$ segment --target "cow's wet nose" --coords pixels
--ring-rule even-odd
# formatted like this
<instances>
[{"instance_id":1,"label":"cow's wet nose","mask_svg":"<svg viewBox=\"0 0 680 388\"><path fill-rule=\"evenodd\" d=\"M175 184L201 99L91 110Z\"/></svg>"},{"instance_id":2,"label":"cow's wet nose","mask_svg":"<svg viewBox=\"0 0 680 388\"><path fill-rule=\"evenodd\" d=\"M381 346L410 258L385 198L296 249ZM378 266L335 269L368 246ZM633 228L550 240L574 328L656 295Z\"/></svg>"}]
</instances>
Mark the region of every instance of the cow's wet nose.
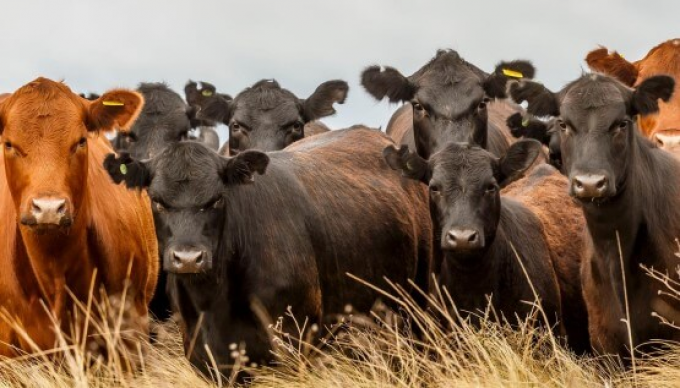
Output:
<instances>
[{"instance_id":1,"label":"cow's wet nose","mask_svg":"<svg viewBox=\"0 0 680 388\"><path fill-rule=\"evenodd\" d=\"M479 232L473 229L465 229L455 228L448 231L445 237L444 248L450 250L470 250L482 248L484 247L484 242Z\"/></svg>"},{"instance_id":2,"label":"cow's wet nose","mask_svg":"<svg viewBox=\"0 0 680 388\"><path fill-rule=\"evenodd\" d=\"M46 197L32 199L30 205L30 215L33 217L25 217L31 222L23 222L26 225L70 226L71 220L69 208L67 200L62 198Z\"/></svg>"},{"instance_id":3,"label":"cow's wet nose","mask_svg":"<svg viewBox=\"0 0 680 388\"><path fill-rule=\"evenodd\" d=\"M207 254L205 251L195 249L174 249L170 252L172 261L170 271L176 273L198 273L204 271L208 265Z\"/></svg>"},{"instance_id":4,"label":"cow's wet nose","mask_svg":"<svg viewBox=\"0 0 680 388\"><path fill-rule=\"evenodd\" d=\"M575 196L579 198L600 198L606 196L609 188L609 181L605 175L579 175L572 178L572 190Z\"/></svg>"}]
</instances>

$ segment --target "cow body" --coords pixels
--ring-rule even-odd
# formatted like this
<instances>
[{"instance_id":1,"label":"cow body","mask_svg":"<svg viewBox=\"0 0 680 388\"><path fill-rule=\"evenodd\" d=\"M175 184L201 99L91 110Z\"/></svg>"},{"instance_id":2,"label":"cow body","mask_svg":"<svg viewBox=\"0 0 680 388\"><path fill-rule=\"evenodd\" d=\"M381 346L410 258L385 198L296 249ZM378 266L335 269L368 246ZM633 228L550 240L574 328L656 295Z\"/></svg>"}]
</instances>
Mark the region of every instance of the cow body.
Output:
<instances>
[{"instance_id":1,"label":"cow body","mask_svg":"<svg viewBox=\"0 0 680 388\"><path fill-rule=\"evenodd\" d=\"M187 143L170 148L156 160L143 164L153 172L148 191L163 213L157 230L164 249L164 268L176 272L170 275L183 319L186 323L187 348L193 333L198 332L198 340L191 356L193 362L203 368L208 360L203 346L208 345L219 364L231 364L229 344L245 342L250 361L264 362L272 358L262 315L256 315L258 305L272 320L284 314L289 305L299 320L308 317L312 323L322 322L324 317L343 312L348 304L358 311L367 312L378 296L370 290L345 275L349 273L381 287L388 287L383 277L405 286L407 279L414 279L420 269L427 280L430 251L430 224L427 214L427 203L417 185L403 180L384 163L380 151L392 141L378 131L366 129L349 129L329 132L297 142L283 151L267 153L246 150L231 158L224 158ZM164 187L181 168L206 169L226 162L224 175L229 183L224 190L224 201L208 200L215 188L210 177L190 178L182 184ZM185 200L167 198L167 192L188 192L186 200L206 202L200 217L212 217L209 225L222 225L193 238L190 232L207 228L197 225L184 226L185 234L176 230L199 216L182 215L178 202ZM235 184L238 175L254 168L263 173L266 167L267 172L250 185ZM197 252L200 263L212 262L210 271L202 264L186 264L187 252ZM285 332L295 333L287 319ZM198 197L192 192L203 186ZM187 162L199 163L192 166L183 166ZM195 273L186 273L188 268L196 269ZM187 204L181 208L197 209ZM116 171L114 162L109 171Z\"/></svg>"},{"instance_id":2,"label":"cow body","mask_svg":"<svg viewBox=\"0 0 680 388\"><path fill-rule=\"evenodd\" d=\"M96 300L99 295L99 286L103 286L109 295L120 295L126 287L128 274L133 314L139 318L137 330L146 331L147 304L154 292L158 272L157 251L152 216L148 200L143 196L123 190L112 183L101 165L106 154L112 151L109 142L102 136L87 131L111 131L115 126L128 127L137 115L143 101L136 93L120 90L109 92L97 100L89 102L72 93L65 85L40 78L23 87L0 103L0 115L4 145L0 180L2 221L0 227L3 237L0 253L3 271L0 287L0 302L7 315L0 323L0 354L13 355L15 351L47 350L55 345L54 317L69 334L74 303L68 292L72 292L78 301L86 303L93 283ZM6 318L19 321L31 340L18 334ZM105 101L120 105L106 107Z\"/></svg>"},{"instance_id":3,"label":"cow body","mask_svg":"<svg viewBox=\"0 0 680 388\"><path fill-rule=\"evenodd\" d=\"M661 292L663 284L649 277L641 267L651 267L663 273L671 273L680 263L676 253L675 239L680 233L680 213L677 194L680 189L680 164L673 157L646 139L636 127L634 119L637 115L649 115L658 111L659 100L669 101L675 86L672 78L664 76L651 77L632 89L609 77L599 74L585 74L556 93L535 82L521 82L510 87L510 94L517 101L527 100L529 112L539 116L553 116L559 132L563 166L569 179L569 193L580 203L587 225L586 251L582 268L584 294L589 315L589 330L593 349L601 353L630 356L630 341L636 347L653 340L680 340L679 332L662 324L656 314L672 321L680 320L680 303ZM630 312L630 325L625 324Z\"/></svg>"},{"instance_id":4,"label":"cow body","mask_svg":"<svg viewBox=\"0 0 680 388\"><path fill-rule=\"evenodd\" d=\"M612 76L628 86L633 87L637 86L647 79L657 75L668 75L676 79L680 78L680 39L673 39L662 43L650 50L645 57L637 61L629 62L616 52L610 54L606 48L600 48L589 53L585 59L591 69ZM657 143L659 147L680 158L680 90L680 86L676 84L674 95L668 102L660 101L658 111L652 114L640 115L638 119L638 127L646 137Z\"/></svg>"}]
</instances>

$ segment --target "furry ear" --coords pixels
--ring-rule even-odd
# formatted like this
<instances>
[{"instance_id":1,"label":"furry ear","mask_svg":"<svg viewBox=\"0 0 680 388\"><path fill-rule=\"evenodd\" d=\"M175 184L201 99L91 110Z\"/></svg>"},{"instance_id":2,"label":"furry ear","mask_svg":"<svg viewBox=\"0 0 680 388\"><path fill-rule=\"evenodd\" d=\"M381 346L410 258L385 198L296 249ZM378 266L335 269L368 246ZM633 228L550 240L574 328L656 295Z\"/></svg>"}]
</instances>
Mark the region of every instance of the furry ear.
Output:
<instances>
[{"instance_id":1,"label":"furry ear","mask_svg":"<svg viewBox=\"0 0 680 388\"><path fill-rule=\"evenodd\" d=\"M215 126L215 121L223 121L223 119L214 119L211 117L221 117L225 115L223 103L226 102L227 106L232 99L231 95L225 94L217 93L215 86L209 83L200 81L200 89L197 83L190 80L185 86L185 98L189 107L187 110L187 115L191 123L192 128L203 126ZM212 105L211 109L207 109L208 105Z\"/></svg>"},{"instance_id":2,"label":"furry ear","mask_svg":"<svg viewBox=\"0 0 680 388\"><path fill-rule=\"evenodd\" d=\"M497 65L493 73L491 73L483 83L483 87L487 95L492 98L507 98L506 90L506 86L509 80L532 79L535 75L535 68L529 61L523 60L517 60L509 62L502 62Z\"/></svg>"},{"instance_id":3,"label":"furry ear","mask_svg":"<svg viewBox=\"0 0 680 388\"><path fill-rule=\"evenodd\" d=\"M548 127L547 123L532 117L525 117L520 113L516 113L508 117L506 123L509 128L512 135L516 138L528 138L537 140L547 146L550 141L550 136L548 133Z\"/></svg>"},{"instance_id":4,"label":"furry ear","mask_svg":"<svg viewBox=\"0 0 680 388\"><path fill-rule=\"evenodd\" d=\"M397 70L391 67L386 67L383 69L379 66L370 66L363 71L361 77L361 83L365 90L377 100L381 100L387 96L390 102L397 102L410 101L415 95L417 88L408 78L404 76Z\"/></svg>"},{"instance_id":5,"label":"furry ear","mask_svg":"<svg viewBox=\"0 0 680 388\"><path fill-rule=\"evenodd\" d=\"M390 145L383 150L383 156L390 167L394 170L400 170L404 177L422 182L426 184L429 183L430 177L428 162L419 156L416 152L410 151L406 145L402 145L398 151L394 145Z\"/></svg>"},{"instance_id":6,"label":"furry ear","mask_svg":"<svg viewBox=\"0 0 680 388\"><path fill-rule=\"evenodd\" d=\"M557 95L539 83L527 80L522 80L517 82L511 82L508 87L508 93L512 100L519 104L525 101L528 103L527 112L536 116L559 116L559 103Z\"/></svg>"},{"instance_id":7,"label":"furry ear","mask_svg":"<svg viewBox=\"0 0 680 388\"><path fill-rule=\"evenodd\" d=\"M542 145L537 141L530 138L525 140L521 140L511 145L504 156L499 161L499 172L500 176L498 180L500 186L504 187L521 177L525 171L529 169L540 154Z\"/></svg>"},{"instance_id":8,"label":"furry ear","mask_svg":"<svg viewBox=\"0 0 680 388\"><path fill-rule=\"evenodd\" d=\"M669 101L673 94L675 83L674 79L668 76L662 75L658 75L646 79L636 87L632 97L632 102L633 114L640 114L645 115L658 112L659 108L658 101L660 99L665 102Z\"/></svg>"},{"instance_id":9,"label":"furry ear","mask_svg":"<svg viewBox=\"0 0 680 388\"><path fill-rule=\"evenodd\" d=\"M609 53L607 48L602 47L588 53L585 59L591 70L611 76L617 79L621 82L630 87L634 85L638 76L638 70L635 65L625 59L618 52Z\"/></svg>"},{"instance_id":10,"label":"furry ear","mask_svg":"<svg viewBox=\"0 0 680 388\"><path fill-rule=\"evenodd\" d=\"M124 182L127 188L132 189L142 189L147 187L151 184L152 178L152 173L148 161L134 161L127 152L121 152L118 158L115 154L108 154L105 158L103 165L106 170L113 181L117 184Z\"/></svg>"},{"instance_id":11,"label":"furry ear","mask_svg":"<svg viewBox=\"0 0 680 388\"><path fill-rule=\"evenodd\" d=\"M323 83L317 87L313 94L306 99L301 101L303 108L303 115L307 123L336 113L333 104L336 103L342 104L345 102L349 88L347 82L340 80L331 80Z\"/></svg>"},{"instance_id":12,"label":"furry ear","mask_svg":"<svg viewBox=\"0 0 680 388\"><path fill-rule=\"evenodd\" d=\"M119 89L106 92L100 97L89 104L86 123L89 131L112 131L116 129L126 132L130 129L140 113L144 104L144 100L141 94L129 90Z\"/></svg>"},{"instance_id":13,"label":"furry ear","mask_svg":"<svg viewBox=\"0 0 680 388\"><path fill-rule=\"evenodd\" d=\"M222 178L225 184L242 184L253 183L255 173L262 175L265 173L270 160L266 153L254 150L248 150L238 154L233 157L223 157L224 163L223 169L221 173Z\"/></svg>"}]
</instances>

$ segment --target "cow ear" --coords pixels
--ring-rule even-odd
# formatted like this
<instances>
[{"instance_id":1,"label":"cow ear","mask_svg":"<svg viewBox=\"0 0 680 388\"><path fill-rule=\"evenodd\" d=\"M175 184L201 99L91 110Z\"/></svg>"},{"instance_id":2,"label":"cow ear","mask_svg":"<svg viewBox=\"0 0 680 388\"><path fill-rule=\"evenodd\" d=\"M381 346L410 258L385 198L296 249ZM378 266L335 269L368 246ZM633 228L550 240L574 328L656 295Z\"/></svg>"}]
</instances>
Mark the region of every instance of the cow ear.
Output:
<instances>
[{"instance_id":1,"label":"cow ear","mask_svg":"<svg viewBox=\"0 0 680 388\"><path fill-rule=\"evenodd\" d=\"M517 60L509 62L502 62L497 65L493 73L491 73L483 83L483 87L487 95L492 98L499 98L497 99L507 98L506 89L507 83L511 80L532 79L535 75L535 69L531 62L523 60Z\"/></svg>"},{"instance_id":2,"label":"cow ear","mask_svg":"<svg viewBox=\"0 0 680 388\"><path fill-rule=\"evenodd\" d=\"M386 96L391 103L409 101L414 98L417 89L415 85L397 70L391 67L370 66L364 70L361 76L361 83L368 93L372 95L377 100L381 100Z\"/></svg>"},{"instance_id":3,"label":"cow ear","mask_svg":"<svg viewBox=\"0 0 680 388\"><path fill-rule=\"evenodd\" d=\"M200 82L200 89L196 82L190 80L185 86L185 98L188 104L192 108L187 112L192 122L192 127L203 125L204 122L209 125L217 122L221 122L227 124L231 115L232 101L232 97L227 94L217 93L215 86L206 82Z\"/></svg>"},{"instance_id":4,"label":"cow ear","mask_svg":"<svg viewBox=\"0 0 680 388\"><path fill-rule=\"evenodd\" d=\"M233 157L223 157L224 165L221 174L223 180L225 184L245 184L254 182L255 173L262 175L265 173L270 160L266 153L254 150L248 150L238 154Z\"/></svg>"},{"instance_id":5,"label":"cow ear","mask_svg":"<svg viewBox=\"0 0 680 388\"><path fill-rule=\"evenodd\" d=\"M505 155L499 160L499 175L498 182L500 187L504 187L523 176L524 172L529 169L540 154L542 145L537 141L533 139L525 139L514 143L507 151Z\"/></svg>"},{"instance_id":6,"label":"cow ear","mask_svg":"<svg viewBox=\"0 0 680 388\"><path fill-rule=\"evenodd\" d=\"M89 104L87 119L87 128L91 131L100 131L109 132L117 129L125 132L129 130L141 112L144 102L142 95L133 91L121 89L117 89L105 93L100 97Z\"/></svg>"},{"instance_id":7,"label":"cow ear","mask_svg":"<svg viewBox=\"0 0 680 388\"><path fill-rule=\"evenodd\" d=\"M545 145L549 145L550 138L548 134L548 127L547 123L532 117L524 116L518 112L508 117L506 123L512 135L516 138L528 138L537 140L541 142Z\"/></svg>"},{"instance_id":8,"label":"cow ear","mask_svg":"<svg viewBox=\"0 0 680 388\"><path fill-rule=\"evenodd\" d=\"M419 156L416 152L410 151L406 145L402 145L398 151L394 145L390 145L383 150L383 156L390 167L394 170L400 170L404 177L422 182L426 184L429 183L430 177L428 162Z\"/></svg>"},{"instance_id":9,"label":"cow ear","mask_svg":"<svg viewBox=\"0 0 680 388\"><path fill-rule=\"evenodd\" d=\"M508 86L508 93L512 100L519 104L525 101L528 103L527 112L535 116L559 116L559 103L557 95L539 83L527 80L513 81Z\"/></svg>"},{"instance_id":10,"label":"cow ear","mask_svg":"<svg viewBox=\"0 0 680 388\"><path fill-rule=\"evenodd\" d=\"M332 106L336 103L342 104L345 102L348 92L349 87L346 81L338 80L333 80L325 82L318 86L312 95L301 101L303 106L303 115L306 122L312 121L335 114L336 110Z\"/></svg>"},{"instance_id":11,"label":"cow ear","mask_svg":"<svg viewBox=\"0 0 680 388\"><path fill-rule=\"evenodd\" d=\"M635 65L623 58L619 53L615 52L610 54L607 48L602 47L588 53L585 59L591 70L611 76L617 79L621 82L630 87L634 85L638 76L638 70Z\"/></svg>"},{"instance_id":12,"label":"cow ear","mask_svg":"<svg viewBox=\"0 0 680 388\"><path fill-rule=\"evenodd\" d=\"M660 99L665 102L669 101L673 94L675 83L674 79L668 76L661 75L651 77L646 79L636 87L632 97L632 102L633 114L640 114L645 115L658 112L659 108L658 101Z\"/></svg>"},{"instance_id":13,"label":"cow ear","mask_svg":"<svg viewBox=\"0 0 680 388\"><path fill-rule=\"evenodd\" d=\"M127 152L121 152L117 158L115 154L108 154L105 158L103 165L106 170L113 181L117 184L124 182L126 187L130 189L141 189L146 188L151 184L152 178L152 174L149 161L134 161Z\"/></svg>"}]
</instances>

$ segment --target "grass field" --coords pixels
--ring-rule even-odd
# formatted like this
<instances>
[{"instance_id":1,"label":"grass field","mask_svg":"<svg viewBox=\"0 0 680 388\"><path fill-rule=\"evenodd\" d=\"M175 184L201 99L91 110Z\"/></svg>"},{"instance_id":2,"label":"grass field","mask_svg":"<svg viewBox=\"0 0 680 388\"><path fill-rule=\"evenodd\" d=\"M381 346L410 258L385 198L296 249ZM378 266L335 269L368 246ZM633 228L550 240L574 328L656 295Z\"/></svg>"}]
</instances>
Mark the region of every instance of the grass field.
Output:
<instances>
[{"instance_id":1,"label":"grass field","mask_svg":"<svg viewBox=\"0 0 680 388\"><path fill-rule=\"evenodd\" d=\"M457 311L447 312L440 307L450 301L445 292L431 298L432 308L427 312L417 308L410 297L397 287L385 299L395 298L399 306L398 313L378 305L371 317L347 315L341 330L330 329L323 348L306 343L294 342L274 328L278 365L274 367L250 369L243 365L253 376L252 387L571 387L680 387L680 346L671 345L666 352L635 359L635 368L624 368L614 359L576 356L565 349L551 333L535 327L535 320L541 312L540 307L535 308L535 316L511 327L506 323L495 323L493 311L487 311L479 328L457 319ZM124 336L115 323L96 324L97 331L103 333L100 342L113 356L106 359L92 360L86 350L88 346L79 337L76 330L72 338L61 337L61 347L50 354L39 353L21 358L0 362L0 387L211 387L236 385L233 372L204 377L194 370L184 356L178 327L172 324L156 325L159 341L153 344L137 338L132 346L122 346ZM423 334L416 341L404 327L406 320ZM128 359L134 359L139 367L129 368ZM310 328L300 322L300 332L307 332ZM236 348L235 357L241 359L242 355ZM669 287L678 285L667 279Z\"/></svg>"}]
</instances>

